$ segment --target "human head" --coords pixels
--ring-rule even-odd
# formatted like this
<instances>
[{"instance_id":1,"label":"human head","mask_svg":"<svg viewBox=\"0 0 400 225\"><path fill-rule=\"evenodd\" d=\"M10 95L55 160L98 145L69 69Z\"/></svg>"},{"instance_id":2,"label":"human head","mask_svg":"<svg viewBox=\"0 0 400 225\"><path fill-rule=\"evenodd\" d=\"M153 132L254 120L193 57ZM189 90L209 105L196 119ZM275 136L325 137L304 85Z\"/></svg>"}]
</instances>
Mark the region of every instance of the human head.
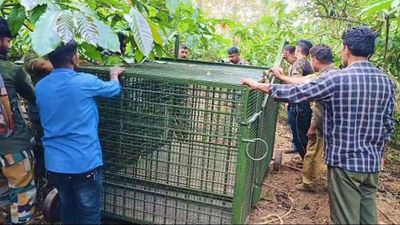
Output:
<instances>
[{"instance_id":1,"label":"human head","mask_svg":"<svg viewBox=\"0 0 400 225\"><path fill-rule=\"evenodd\" d=\"M321 44L322 45L317 45L311 48L309 52L310 52L311 58L311 64L315 72L319 72L321 70L325 67L333 63L333 56L331 48L325 45Z\"/></svg>"},{"instance_id":2,"label":"human head","mask_svg":"<svg viewBox=\"0 0 400 225\"><path fill-rule=\"evenodd\" d=\"M285 46L282 53L284 55L282 55L284 60L286 60L289 64L293 64L296 60L297 59L295 55L295 51L296 49L295 47L291 45L286 45L288 46Z\"/></svg>"},{"instance_id":3,"label":"human head","mask_svg":"<svg viewBox=\"0 0 400 225\"><path fill-rule=\"evenodd\" d=\"M229 61L233 64L238 64L240 62L240 58L239 49L235 47L230 47L232 48L228 49L228 53Z\"/></svg>"},{"instance_id":4,"label":"human head","mask_svg":"<svg viewBox=\"0 0 400 225\"><path fill-rule=\"evenodd\" d=\"M342 35L343 48L342 51L342 60L343 66L347 66L350 58L354 58L355 57L360 58L364 58L367 60L369 56L371 56L374 52L376 35L374 33L369 27L363 26L353 27L346 30Z\"/></svg>"},{"instance_id":5,"label":"human head","mask_svg":"<svg viewBox=\"0 0 400 225\"><path fill-rule=\"evenodd\" d=\"M48 57L54 68L74 68L78 65L79 59L78 53L77 50L77 43L73 40L71 40L71 41L67 43L63 43L52 52L48 54Z\"/></svg>"},{"instance_id":6,"label":"human head","mask_svg":"<svg viewBox=\"0 0 400 225\"><path fill-rule=\"evenodd\" d=\"M189 48L185 45L184 44L180 44L179 47L178 58L181 59L188 59L189 52Z\"/></svg>"},{"instance_id":7,"label":"human head","mask_svg":"<svg viewBox=\"0 0 400 225\"><path fill-rule=\"evenodd\" d=\"M309 55L309 51L312 47L313 46L311 42L307 40L305 40L301 39L303 40L299 40L296 45L296 57L298 58L303 57L307 57Z\"/></svg>"},{"instance_id":8,"label":"human head","mask_svg":"<svg viewBox=\"0 0 400 225\"><path fill-rule=\"evenodd\" d=\"M31 77L32 82L34 85L44 77L48 75L53 69L53 67L51 63L47 57L39 57L35 52L31 51L24 58L24 66L25 70Z\"/></svg>"},{"instance_id":9,"label":"human head","mask_svg":"<svg viewBox=\"0 0 400 225\"><path fill-rule=\"evenodd\" d=\"M8 24L7 20L3 19L5 18L0 18L0 54L5 56L6 55L7 55L11 47L11 43L12 37L11 31Z\"/></svg>"}]
</instances>

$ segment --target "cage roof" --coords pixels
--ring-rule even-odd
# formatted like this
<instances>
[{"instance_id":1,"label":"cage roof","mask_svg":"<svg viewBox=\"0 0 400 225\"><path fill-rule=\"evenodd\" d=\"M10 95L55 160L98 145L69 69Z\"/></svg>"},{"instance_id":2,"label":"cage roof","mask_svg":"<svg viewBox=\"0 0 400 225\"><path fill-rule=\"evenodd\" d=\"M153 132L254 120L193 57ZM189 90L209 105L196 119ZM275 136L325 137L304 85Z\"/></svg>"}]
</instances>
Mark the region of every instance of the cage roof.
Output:
<instances>
[{"instance_id":1,"label":"cage roof","mask_svg":"<svg viewBox=\"0 0 400 225\"><path fill-rule=\"evenodd\" d=\"M149 63L137 64L126 68L126 76L133 75L143 77L159 77L198 82L209 82L230 85L238 85L241 80L245 78L252 78L257 80L261 79L263 71L269 68L265 67L241 66L218 63L211 63L191 61L167 61L157 61ZM108 71L110 67L100 66L85 66L81 68L92 70Z\"/></svg>"}]
</instances>

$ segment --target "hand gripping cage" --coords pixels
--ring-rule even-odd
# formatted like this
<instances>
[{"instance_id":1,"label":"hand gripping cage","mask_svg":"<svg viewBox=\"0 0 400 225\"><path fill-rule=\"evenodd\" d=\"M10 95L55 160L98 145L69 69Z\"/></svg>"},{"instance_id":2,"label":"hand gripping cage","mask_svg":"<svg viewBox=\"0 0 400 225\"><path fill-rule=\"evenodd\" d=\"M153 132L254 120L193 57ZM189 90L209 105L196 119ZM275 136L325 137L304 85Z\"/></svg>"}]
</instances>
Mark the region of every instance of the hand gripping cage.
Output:
<instances>
[{"instance_id":1,"label":"hand gripping cage","mask_svg":"<svg viewBox=\"0 0 400 225\"><path fill-rule=\"evenodd\" d=\"M105 178L102 210L105 215L131 222L161 224L242 224L246 222L251 206L260 199L260 186L272 157L278 109L278 104L264 94L239 85L241 79L247 77L260 79L265 68L193 62L181 62L163 61L139 65L128 68L122 80L123 90L121 96L110 99L98 99L100 119L99 132L105 163L104 168ZM95 74L107 81L109 68L103 67L83 67L81 71Z\"/></svg>"}]
</instances>

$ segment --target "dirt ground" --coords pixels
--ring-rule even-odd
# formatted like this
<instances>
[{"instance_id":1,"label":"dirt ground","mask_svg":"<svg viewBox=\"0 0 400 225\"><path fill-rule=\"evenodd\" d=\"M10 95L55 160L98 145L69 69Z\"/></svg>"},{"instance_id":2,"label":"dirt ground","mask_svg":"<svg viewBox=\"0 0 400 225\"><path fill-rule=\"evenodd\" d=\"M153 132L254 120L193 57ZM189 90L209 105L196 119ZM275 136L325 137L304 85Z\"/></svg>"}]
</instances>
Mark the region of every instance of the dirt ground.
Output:
<instances>
[{"instance_id":1,"label":"dirt ground","mask_svg":"<svg viewBox=\"0 0 400 225\"><path fill-rule=\"evenodd\" d=\"M254 208L249 220L248 224L327 224L330 222L329 215L329 209L326 174L323 174L319 181L319 186L316 193L309 193L296 190L294 186L301 183L301 166L297 162L301 161L299 156L287 154L283 156L283 164L279 172L270 173L266 178L263 186L262 199ZM385 167L380 176L380 186L378 196L378 220L379 224L400 224L400 169L399 162L387 161ZM276 136L275 149L283 151L288 150L290 146L291 134L287 126L285 121L281 119L278 124ZM391 147L387 156L400 155L400 150ZM276 215L280 215L281 221L279 219Z\"/></svg>"}]
</instances>

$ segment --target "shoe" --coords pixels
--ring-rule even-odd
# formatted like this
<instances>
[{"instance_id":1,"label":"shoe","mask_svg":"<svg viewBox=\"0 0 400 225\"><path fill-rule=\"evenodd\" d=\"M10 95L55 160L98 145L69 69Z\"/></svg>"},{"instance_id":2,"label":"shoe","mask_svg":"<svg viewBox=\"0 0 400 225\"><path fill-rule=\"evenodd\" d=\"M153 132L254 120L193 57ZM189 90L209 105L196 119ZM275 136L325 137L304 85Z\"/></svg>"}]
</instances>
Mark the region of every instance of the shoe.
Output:
<instances>
[{"instance_id":1,"label":"shoe","mask_svg":"<svg viewBox=\"0 0 400 225\"><path fill-rule=\"evenodd\" d=\"M302 183L303 184L298 184L295 186L296 190L305 192L309 192L314 193L316 191L315 188L309 185L304 184Z\"/></svg>"}]
</instances>

